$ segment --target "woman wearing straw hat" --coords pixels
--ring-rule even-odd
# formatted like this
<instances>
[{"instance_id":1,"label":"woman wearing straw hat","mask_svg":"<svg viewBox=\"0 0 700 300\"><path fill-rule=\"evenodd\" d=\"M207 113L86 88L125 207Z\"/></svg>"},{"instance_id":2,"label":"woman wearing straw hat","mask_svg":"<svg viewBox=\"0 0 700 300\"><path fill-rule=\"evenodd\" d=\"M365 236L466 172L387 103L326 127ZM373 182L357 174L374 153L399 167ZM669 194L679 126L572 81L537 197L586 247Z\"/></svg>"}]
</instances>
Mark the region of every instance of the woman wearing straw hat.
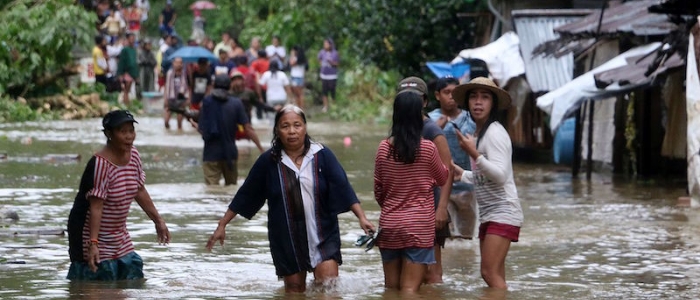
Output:
<instances>
[{"instance_id":1,"label":"woman wearing straw hat","mask_svg":"<svg viewBox=\"0 0 700 300\"><path fill-rule=\"evenodd\" d=\"M481 259L481 275L490 288L507 288L505 277L505 261L511 242L517 242L523 219L523 215L513 177L512 160L512 146L510 138L506 130L496 119L498 111L508 109L511 104L510 95L488 78L478 77L455 88L452 95L456 102L467 107L476 125L475 137L458 133L461 148L470 156L472 171L465 171L455 164L455 179L475 185L475 194L479 207L480 228L479 232Z\"/></svg>"}]
</instances>

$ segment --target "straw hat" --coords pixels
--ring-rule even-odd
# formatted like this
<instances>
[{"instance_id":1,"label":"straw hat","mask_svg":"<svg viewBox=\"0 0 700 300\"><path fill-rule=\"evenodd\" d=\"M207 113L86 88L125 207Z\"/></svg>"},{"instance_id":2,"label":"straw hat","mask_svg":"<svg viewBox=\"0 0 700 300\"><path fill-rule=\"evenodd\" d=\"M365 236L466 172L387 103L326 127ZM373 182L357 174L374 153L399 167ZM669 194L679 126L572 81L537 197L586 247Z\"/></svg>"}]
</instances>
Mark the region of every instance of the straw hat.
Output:
<instances>
[{"instance_id":1,"label":"straw hat","mask_svg":"<svg viewBox=\"0 0 700 300\"><path fill-rule=\"evenodd\" d=\"M503 110L508 109L511 105L512 100L508 92L497 86L492 80L485 77L478 77L473 79L468 83L459 85L453 90L452 95L453 99L457 102L458 105L465 107L469 92L476 89L485 89L494 93L498 99L498 110Z\"/></svg>"}]
</instances>

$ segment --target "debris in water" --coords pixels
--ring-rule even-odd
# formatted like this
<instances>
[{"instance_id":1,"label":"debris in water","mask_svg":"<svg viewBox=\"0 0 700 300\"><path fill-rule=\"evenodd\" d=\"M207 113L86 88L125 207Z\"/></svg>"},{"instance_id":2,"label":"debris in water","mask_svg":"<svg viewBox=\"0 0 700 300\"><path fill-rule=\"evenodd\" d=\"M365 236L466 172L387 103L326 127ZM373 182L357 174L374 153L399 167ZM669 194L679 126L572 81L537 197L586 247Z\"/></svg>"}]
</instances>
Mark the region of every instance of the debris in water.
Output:
<instances>
[{"instance_id":1,"label":"debris in water","mask_svg":"<svg viewBox=\"0 0 700 300\"><path fill-rule=\"evenodd\" d=\"M79 161L81 158L80 154L48 154L43 157L43 160L51 162L64 162Z\"/></svg>"},{"instance_id":2,"label":"debris in water","mask_svg":"<svg viewBox=\"0 0 700 300\"><path fill-rule=\"evenodd\" d=\"M3 214L3 218L6 219L10 219L12 223L13 222L18 222L19 220L19 215L14 211L5 211Z\"/></svg>"}]
</instances>

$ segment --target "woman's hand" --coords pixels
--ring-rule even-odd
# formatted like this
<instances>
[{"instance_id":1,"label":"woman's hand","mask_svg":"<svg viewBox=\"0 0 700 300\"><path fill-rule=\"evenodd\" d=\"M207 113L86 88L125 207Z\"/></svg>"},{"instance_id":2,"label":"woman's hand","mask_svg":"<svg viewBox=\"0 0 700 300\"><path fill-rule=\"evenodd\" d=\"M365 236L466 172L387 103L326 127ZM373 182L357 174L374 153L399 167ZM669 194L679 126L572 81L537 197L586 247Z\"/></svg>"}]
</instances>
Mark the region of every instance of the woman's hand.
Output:
<instances>
[{"instance_id":1,"label":"woman's hand","mask_svg":"<svg viewBox=\"0 0 700 300\"><path fill-rule=\"evenodd\" d=\"M216 241L219 241L220 245L223 246L226 234L224 226L218 226L214 233L211 235L206 245L207 250L211 251L214 246L216 243Z\"/></svg>"},{"instance_id":2,"label":"woman's hand","mask_svg":"<svg viewBox=\"0 0 700 300\"><path fill-rule=\"evenodd\" d=\"M461 167L456 164L453 163L454 172L453 174L453 178L454 182L460 182L464 171Z\"/></svg>"},{"instance_id":3,"label":"woman's hand","mask_svg":"<svg viewBox=\"0 0 700 300\"><path fill-rule=\"evenodd\" d=\"M167 244L170 242L171 236L168 229L166 224L165 224L164 220L160 219L159 221L155 222L155 225L159 244Z\"/></svg>"},{"instance_id":4,"label":"woman's hand","mask_svg":"<svg viewBox=\"0 0 700 300\"><path fill-rule=\"evenodd\" d=\"M457 134L459 140L460 148L462 149L469 155L474 159L478 158L479 154L477 150L476 149L476 140L472 135L468 134L464 135L460 132L458 130L454 130Z\"/></svg>"},{"instance_id":5,"label":"woman's hand","mask_svg":"<svg viewBox=\"0 0 700 300\"><path fill-rule=\"evenodd\" d=\"M436 211L436 229L441 229L448 224L449 220L449 217L448 212L446 208L438 208ZM461 172L460 175L461 177Z\"/></svg>"},{"instance_id":6,"label":"woman's hand","mask_svg":"<svg viewBox=\"0 0 700 300\"><path fill-rule=\"evenodd\" d=\"M376 232L374 225L366 218L363 218L359 220L360 226L366 234L370 235L370 232Z\"/></svg>"},{"instance_id":7,"label":"woman's hand","mask_svg":"<svg viewBox=\"0 0 700 300\"><path fill-rule=\"evenodd\" d=\"M447 116L441 115L437 120L435 123L441 128L444 129L445 126L449 120Z\"/></svg>"},{"instance_id":8,"label":"woman's hand","mask_svg":"<svg viewBox=\"0 0 700 300\"><path fill-rule=\"evenodd\" d=\"M93 272L97 272L98 266L100 261L99 250L98 244L95 244L91 243L88 247L88 265L90 269Z\"/></svg>"}]
</instances>

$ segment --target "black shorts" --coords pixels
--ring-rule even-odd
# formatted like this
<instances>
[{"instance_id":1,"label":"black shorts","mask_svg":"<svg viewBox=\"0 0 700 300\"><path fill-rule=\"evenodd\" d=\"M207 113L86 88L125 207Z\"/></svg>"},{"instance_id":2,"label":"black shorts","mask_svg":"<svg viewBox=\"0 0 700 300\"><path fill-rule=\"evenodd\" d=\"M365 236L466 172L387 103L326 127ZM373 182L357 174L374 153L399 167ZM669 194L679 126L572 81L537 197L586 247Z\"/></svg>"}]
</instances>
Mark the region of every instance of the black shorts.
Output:
<instances>
[{"instance_id":1,"label":"black shorts","mask_svg":"<svg viewBox=\"0 0 700 300\"><path fill-rule=\"evenodd\" d=\"M330 95L331 97L335 99L336 91L336 85L337 79L332 79L334 80L322 80L322 95L326 96Z\"/></svg>"}]
</instances>

